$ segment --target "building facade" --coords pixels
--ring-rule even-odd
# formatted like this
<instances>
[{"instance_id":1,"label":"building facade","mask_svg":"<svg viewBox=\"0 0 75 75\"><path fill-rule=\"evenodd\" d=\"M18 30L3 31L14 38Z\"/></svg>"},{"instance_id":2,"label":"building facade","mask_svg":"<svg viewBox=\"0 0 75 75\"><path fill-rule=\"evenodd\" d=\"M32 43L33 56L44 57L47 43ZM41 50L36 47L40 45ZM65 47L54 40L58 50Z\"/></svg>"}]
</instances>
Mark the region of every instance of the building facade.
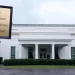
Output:
<instances>
[{"instance_id":1,"label":"building facade","mask_svg":"<svg viewBox=\"0 0 75 75\"><path fill-rule=\"evenodd\" d=\"M12 34L11 39L1 39L0 42L1 40L0 45L0 57L3 57L3 59L75 59L75 25L71 25L65 24L67 25L61 24L51 24L53 25L49 24L24 24L26 25L22 24L13 24L12 27Z\"/></svg>"}]
</instances>

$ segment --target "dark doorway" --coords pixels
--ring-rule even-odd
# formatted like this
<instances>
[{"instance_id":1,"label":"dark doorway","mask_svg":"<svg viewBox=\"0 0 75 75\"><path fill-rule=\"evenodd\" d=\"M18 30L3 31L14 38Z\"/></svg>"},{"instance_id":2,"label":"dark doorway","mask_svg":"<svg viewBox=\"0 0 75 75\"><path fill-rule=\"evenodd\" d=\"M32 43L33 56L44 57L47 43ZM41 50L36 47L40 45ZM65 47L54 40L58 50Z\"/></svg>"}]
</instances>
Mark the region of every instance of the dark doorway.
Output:
<instances>
[{"instance_id":1,"label":"dark doorway","mask_svg":"<svg viewBox=\"0 0 75 75\"><path fill-rule=\"evenodd\" d=\"M60 59L58 53L58 47L55 47L55 59Z\"/></svg>"},{"instance_id":2,"label":"dark doorway","mask_svg":"<svg viewBox=\"0 0 75 75\"><path fill-rule=\"evenodd\" d=\"M46 59L47 53L47 49L45 48L40 48L40 59Z\"/></svg>"},{"instance_id":3,"label":"dark doorway","mask_svg":"<svg viewBox=\"0 0 75 75\"><path fill-rule=\"evenodd\" d=\"M28 59L33 59L33 47L28 47Z\"/></svg>"}]
</instances>

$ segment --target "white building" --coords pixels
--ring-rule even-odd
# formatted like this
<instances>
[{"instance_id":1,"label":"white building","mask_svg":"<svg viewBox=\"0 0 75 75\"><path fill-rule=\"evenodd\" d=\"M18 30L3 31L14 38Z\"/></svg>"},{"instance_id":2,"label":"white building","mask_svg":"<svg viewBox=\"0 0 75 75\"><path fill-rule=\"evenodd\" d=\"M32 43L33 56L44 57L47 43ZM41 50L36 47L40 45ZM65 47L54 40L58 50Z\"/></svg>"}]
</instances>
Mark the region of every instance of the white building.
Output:
<instances>
[{"instance_id":1,"label":"white building","mask_svg":"<svg viewBox=\"0 0 75 75\"><path fill-rule=\"evenodd\" d=\"M61 25L55 24L56 25L46 24L24 24L26 25L22 24L14 24L12 27L12 35L11 39L1 39L0 48L0 57L3 57L3 59L9 59L13 58L18 59L26 59L30 58L35 59L47 59L47 55L51 56L50 57L50 59L75 59L75 25L67 25L59 24Z\"/></svg>"}]
</instances>

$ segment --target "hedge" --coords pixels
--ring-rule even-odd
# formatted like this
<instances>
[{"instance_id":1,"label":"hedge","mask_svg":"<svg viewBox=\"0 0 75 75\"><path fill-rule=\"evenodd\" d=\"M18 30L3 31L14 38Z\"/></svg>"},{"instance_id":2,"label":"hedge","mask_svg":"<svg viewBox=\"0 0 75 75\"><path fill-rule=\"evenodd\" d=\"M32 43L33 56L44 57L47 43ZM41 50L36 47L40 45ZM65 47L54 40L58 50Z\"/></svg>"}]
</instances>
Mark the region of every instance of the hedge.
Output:
<instances>
[{"instance_id":1,"label":"hedge","mask_svg":"<svg viewBox=\"0 0 75 75\"><path fill-rule=\"evenodd\" d=\"M48 59L10 59L8 60L4 60L3 64L7 66L16 65L75 65L75 60L63 60L59 59L61 60L54 59L56 60Z\"/></svg>"},{"instance_id":2,"label":"hedge","mask_svg":"<svg viewBox=\"0 0 75 75\"><path fill-rule=\"evenodd\" d=\"M0 57L0 64L2 64L3 59L4 58Z\"/></svg>"}]
</instances>

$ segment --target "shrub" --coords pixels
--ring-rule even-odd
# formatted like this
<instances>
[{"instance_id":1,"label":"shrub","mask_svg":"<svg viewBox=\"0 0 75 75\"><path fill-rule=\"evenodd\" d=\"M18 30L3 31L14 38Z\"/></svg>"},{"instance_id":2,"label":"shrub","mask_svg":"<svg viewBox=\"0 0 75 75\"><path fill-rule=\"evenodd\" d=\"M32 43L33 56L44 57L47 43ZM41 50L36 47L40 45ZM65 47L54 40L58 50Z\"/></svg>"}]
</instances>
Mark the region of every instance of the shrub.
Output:
<instances>
[{"instance_id":1,"label":"shrub","mask_svg":"<svg viewBox=\"0 0 75 75\"><path fill-rule=\"evenodd\" d=\"M4 58L0 57L0 65L2 63L3 59Z\"/></svg>"},{"instance_id":2,"label":"shrub","mask_svg":"<svg viewBox=\"0 0 75 75\"><path fill-rule=\"evenodd\" d=\"M60 60L54 59L56 60L48 59L7 59L9 60L4 60L4 63L2 64L6 65L10 65L8 66L13 65L75 65L75 60L64 60L58 59Z\"/></svg>"}]
</instances>

